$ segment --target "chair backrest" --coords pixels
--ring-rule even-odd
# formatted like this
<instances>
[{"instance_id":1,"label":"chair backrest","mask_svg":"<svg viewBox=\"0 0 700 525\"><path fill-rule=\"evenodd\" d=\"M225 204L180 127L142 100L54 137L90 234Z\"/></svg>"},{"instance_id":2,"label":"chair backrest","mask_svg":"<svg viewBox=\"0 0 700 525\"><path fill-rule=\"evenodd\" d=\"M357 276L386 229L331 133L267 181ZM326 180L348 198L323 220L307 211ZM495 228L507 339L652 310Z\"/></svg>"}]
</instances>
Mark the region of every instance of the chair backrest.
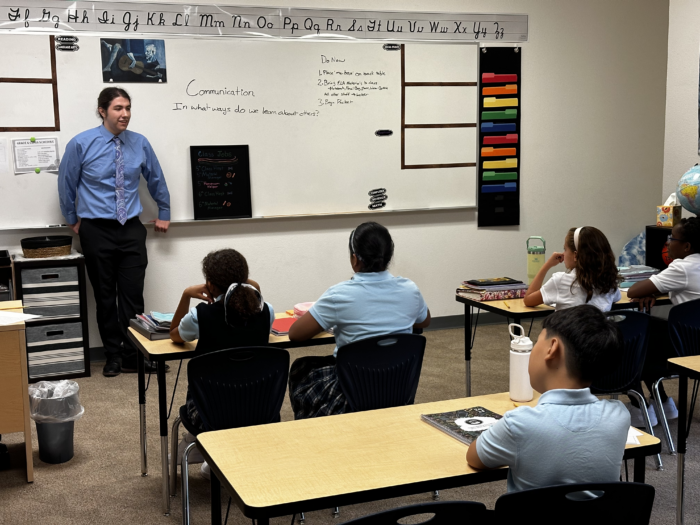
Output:
<instances>
[{"instance_id":1,"label":"chair backrest","mask_svg":"<svg viewBox=\"0 0 700 525\"><path fill-rule=\"evenodd\" d=\"M352 412L385 408L413 404L419 380L426 343L425 337L412 334L394 334L359 340L338 349L336 367L340 385Z\"/></svg>"},{"instance_id":2,"label":"chair backrest","mask_svg":"<svg viewBox=\"0 0 700 525\"><path fill-rule=\"evenodd\" d=\"M423 520L418 522L411 520L410 523L416 523L420 525L452 525L462 523L479 524L488 515L484 503L467 501L448 501L446 502L430 502L393 509L381 512L346 522L345 525L400 525L399 522L402 518L424 514L430 514L434 516L428 516Z\"/></svg>"},{"instance_id":3,"label":"chair backrest","mask_svg":"<svg viewBox=\"0 0 700 525\"><path fill-rule=\"evenodd\" d=\"M642 483L615 482L611 483L595 483L560 485L504 494L498 499L495 506L495 513L498 523L520 523L525 516L528 522L540 525L589 525L597 523L631 523L642 525L649 523L655 494L655 487Z\"/></svg>"},{"instance_id":4,"label":"chair backrest","mask_svg":"<svg viewBox=\"0 0 700 525\"><path fill-rule=\"evenodd\" d=\"M670 310L668 318L668 325L671 341L676 352L679 357L692 356L700 354L700 299L696 299L675 306Z\"/></svg>"},{"instance_id":5,"label":"chair backrest","mask_svg":"<svg viewBox=\"0 0 700 525\"><path fill-rule=\"evenodd\" d=\"M624 392L630 389L640 378L646 355L647 347L649 318L648 314L630 310L609 312L605 315L613 318L618 324L623 336L623 353L618 365L609 373L595 381L591 386L591 393L598 394Z\"/></svg>"},{"instance_id":6,"label":"chair backrest","mask_svg":"<svg viewBox=\"0 0 700 525\"><path fill-rule=\"evenodd\" d=\"M270 347L246 347L219 351L192 358L188 365L188 379L190 391L206 431L221 430L269 423L280 421L280 411L286 389L290 358L287 350Z\"/></svg>"}]
</instances>

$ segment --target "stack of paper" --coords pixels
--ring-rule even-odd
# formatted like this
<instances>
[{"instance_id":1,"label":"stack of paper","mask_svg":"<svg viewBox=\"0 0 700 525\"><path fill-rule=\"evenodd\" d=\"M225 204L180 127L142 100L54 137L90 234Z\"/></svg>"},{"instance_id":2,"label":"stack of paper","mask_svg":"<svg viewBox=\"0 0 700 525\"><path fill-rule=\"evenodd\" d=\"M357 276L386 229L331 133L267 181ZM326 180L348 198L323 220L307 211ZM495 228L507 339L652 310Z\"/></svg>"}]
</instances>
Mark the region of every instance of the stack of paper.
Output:
<instances>
[{"instance_id":1,"label":"stack of paper","mask_svg":"<svg viewBox=\"0 0 700 525\"><path fill-rule=\"evenodd\" d=\"M477 301L499 300L519 298L525 297L527 291L528 285L522 282L508 278L498 278L496 279L486 279L465 281L455 290L458 296Z\"/></svg>"},{"instance_id":2,"label":"stack of paper","mask_svg":"<svg viewBox=\"0 0 700 525\"><path fill-rule=\"evenodd\" d=\"M155 320L151 315L145 314L137 314L137 318L141 323L144 327L150 331L161 332L170 332L170 322L162 324Z\"/></svg>"},{"instance_id":3,"label":"stack of paper","mask_svg":"<svg viewBox=\"0 0 700 525\"><path fill-rule=\"evenodd\" d=\"M297 319L293 317L288 318L279 318L274 320L272 327L272 334L279 336L287 336L292 325Z\"/></svg>"},{"instance_id":4,"label":"stack of paper","mask_svg":"<svg viewBox=\"0 0 700 525\"><path fill-rule=\"evenodd\" d=\"M620 284L620 289L624 291L628 290L634 283L647 279L656 274L660 271L649 266L639 265L632 265L628 267L619 267L618 270L624 281Z\"/></svg>"},{"instance_id":5,"label":"stack of paper","mask_svg":"<svg viewBox=\"0 0 700 525\"><path fill-rule=\"evenodd\" d=\"M174 313L163 313L152 311L150 313L150 318L160 326L167 327L169 328L174 317Z\"/></svg>"}]
</instances>

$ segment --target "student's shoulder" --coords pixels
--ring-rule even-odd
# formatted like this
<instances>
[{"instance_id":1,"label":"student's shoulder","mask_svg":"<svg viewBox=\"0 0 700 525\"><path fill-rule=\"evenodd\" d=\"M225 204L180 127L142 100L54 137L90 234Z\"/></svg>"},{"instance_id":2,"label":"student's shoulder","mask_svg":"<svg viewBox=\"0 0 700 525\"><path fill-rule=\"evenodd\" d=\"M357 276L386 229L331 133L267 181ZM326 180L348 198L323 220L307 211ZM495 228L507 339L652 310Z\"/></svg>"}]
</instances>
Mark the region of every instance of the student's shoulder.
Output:
<instances>
[{"instance_id":1,"label":"student's shoulder","mask_svg":"<svg viewBox=\"0 0 700 525\"><path fill-rule=\"evenodd\" d=\"M392 276L392 281L398 286L406 289L412 291L419 291L417 284L410 279L400 276Z\"/></svg>"}]
</instances>

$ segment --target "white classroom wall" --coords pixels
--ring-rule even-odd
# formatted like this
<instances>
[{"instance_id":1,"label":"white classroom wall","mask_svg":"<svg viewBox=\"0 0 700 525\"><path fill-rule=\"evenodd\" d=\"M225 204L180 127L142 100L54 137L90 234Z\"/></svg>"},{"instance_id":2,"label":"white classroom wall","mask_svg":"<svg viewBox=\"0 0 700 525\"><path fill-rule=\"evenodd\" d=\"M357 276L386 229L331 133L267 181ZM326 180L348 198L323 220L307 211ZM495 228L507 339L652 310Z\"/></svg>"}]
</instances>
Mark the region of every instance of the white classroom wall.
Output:
<instances>
[{"instance_id":1,"label":"white classroom wall","mask_svg":"<svg viewBox=\"0 0 700 525\"><path fill-rule=\"evenodd\" d=\"M675 191L679 179L687 170L700 161L698 153L698 101L700 42L700 4L691 0L671 0L669 9L668 62L664 157L662 199ZM689 217L693 215L684 209L684 216Z\"/></svg>"},{"instance_id":2,"label":"white classroom wall","mask_svg":"<svg viewBox=\"0 0 700 525\"><path fill-rule=\"evenodd\" d=\"M654 219L654 207L660 200L663 170L665 186L672 168L664 160L664 122L669 6L667 1L652 0L518 1L457 0L371 1L269 1L245 0L245 5L381 10L528 13L530 41L523 44L522 81L521 226L477 229L475 211L446 211L260 220L239 222L173 224L168 235L148 233L149 266L145 290L146 310L173 311L184 287L201 281L200 260L210 250L233 246L248 258L252 277L261 283L264 296L280 312L301 301L314 300L329 286L351 276L347 246L351 228L370 218L386 224L395 239L396 251L392 272L413 279L422 290L434 318L463 313L462 305L454 301L454 289L462 279L506 275L524 280L526 272L525 240L530 235L545 236L548 253L560 249L569 226L594 225L606 232L615 252ZM697 90L697 21L700 17L700 6L688 17L677 11L692 3L672 0L672 24L682 24L693 35L682 55L689 102L691 90ZM44 230L0 232L0 246L18 250L21 237L43 234ZM90 346L101 346L93 315L90 325ZM697 127L692 103L682 123ZM680 48L680 37L672 33L670 42ZM90 312L94 312L94 302L89 289ZM696 134L686 140L692 147ZM676 62L669 51L669 64Z\"/></svg>"}]
</instances>

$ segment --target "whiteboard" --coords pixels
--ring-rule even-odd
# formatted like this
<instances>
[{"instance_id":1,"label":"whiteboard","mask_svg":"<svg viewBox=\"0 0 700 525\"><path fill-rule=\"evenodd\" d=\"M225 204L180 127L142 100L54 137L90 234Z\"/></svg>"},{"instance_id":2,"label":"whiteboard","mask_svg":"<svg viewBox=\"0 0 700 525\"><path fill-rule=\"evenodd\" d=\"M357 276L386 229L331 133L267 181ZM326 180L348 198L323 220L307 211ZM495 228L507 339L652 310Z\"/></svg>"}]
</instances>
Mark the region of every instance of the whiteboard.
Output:
<instances>
[{"instance_id":1,"label":"whiteboard","mask_svg":"<svg viewBox=\"0 0 700 525\"><path fill-rule=\"evenodd\" d=\"M190 38L166 38L167 84L123 84L132 97L132 117L129 128L148 137L163 168L171 195L171 218L176 221L193 219L189 150L192 145L249 145L253 217L369 212L369 191L385 187L388 198L382 211L463 207L476 205L476 167L402 169L402 52L384 50L384 42L303 42ZM404 59L404 83L469 82L474 86L405 86L404 123L419 125L477 121L477 45L406 43ZM60 132L0 133L0 137L56 136L62 153L68 141L78 133L101 124L95 113L97 94L107 85L101 78L100 37L80 35L78 52L56 52L61 128ZM13 196L0 208L0 228L42 226L64 222L58 206L56 175L48 173L22 175L0 174L0 194ZM408 128L403 135L405 164L476 163L477 127L425 128ZM48 35L0 35L0 47L14 51L0 66L1 77L50 77ZM28 84L0 84L3 103L8 102L13 110L0 113L0 126L16 126L23 116L42 125L52 121L50 91L44 86L28 91ZM158 210L141 182L142 221L155 218ZM391 136L377 136L377 130L392 130Z\"/></svg>"}]
</instances>

